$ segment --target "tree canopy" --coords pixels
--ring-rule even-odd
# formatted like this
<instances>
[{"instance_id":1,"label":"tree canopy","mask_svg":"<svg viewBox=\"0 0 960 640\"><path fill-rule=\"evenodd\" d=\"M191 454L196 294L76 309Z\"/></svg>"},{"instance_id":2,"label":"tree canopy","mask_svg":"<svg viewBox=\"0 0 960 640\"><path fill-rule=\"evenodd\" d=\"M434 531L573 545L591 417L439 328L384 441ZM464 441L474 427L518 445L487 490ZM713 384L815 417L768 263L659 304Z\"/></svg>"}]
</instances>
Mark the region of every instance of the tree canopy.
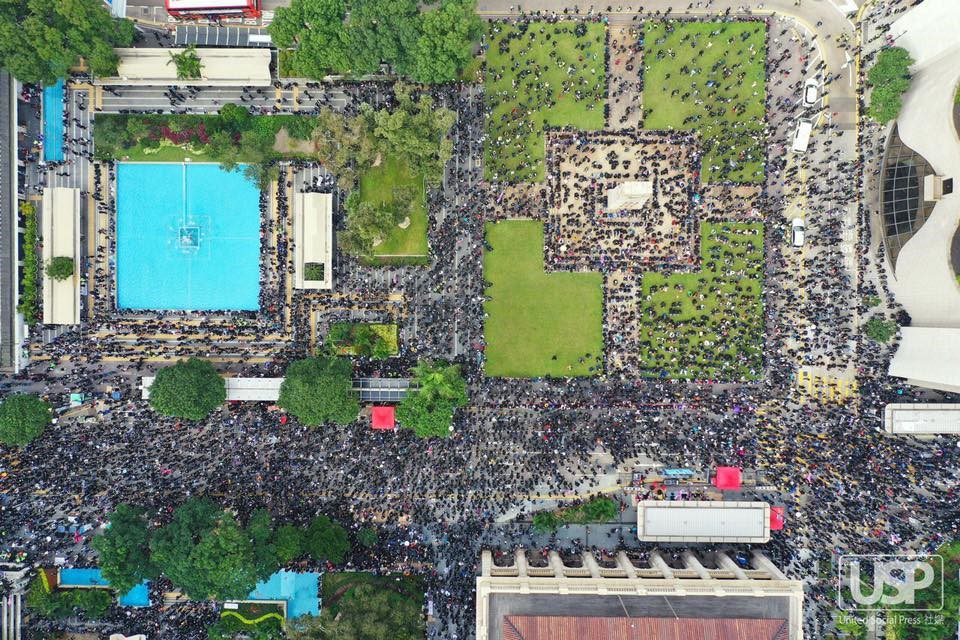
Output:
<instances>
[{"instance_id":1,"label":"tree canopy","mask_svg":"<svg viewBox=\"0 0 960 640\"><path fill-rule=\"evenodd\" d=\"M884 343L888 342L896 335L898 328L897 323L891 320L887 320L879 315L873 315L864 326L864 333L871 339L877 342Z\"/></svg>"},{"instance_id":2,"label":"tree canopy","mask_svg":"<svg viewBox=\"0 0 960 640\"><path fill-rule=\"evenodd\" d=\"M482 25L474 10L475 0L445 0L435 8L421 12L416 0L304 0L292 0L288 7L278 8L269 29L274 43L281 48L292 48L288 65L294 75L320 79L331 73L358 76L377 72L381 61L390 65L398 75L429 83L452 81L470 58Z\"/></svg>"},{"instance_id":3,"label":"tree canopy","mask_svg":"<svg viewBox=\"0 0 960 640\"><path fill-rule=\"evenodd\" d=\"M150 548L153 561L164 574L190 597L196 599L232 599L243 598L255 587L257 576L252 539L237 523L233 515L222 510L209 500L194 498L175 509L172 521L155 532L150 541Z\"/></svg>"},{"instance_id":4,"label":"tree canopy","mask_svg":"<svg viewBox=\"0 0 960 640\"><path fill-rule=\"evenodd\" d=\"M438 184L442 178L445 165L452 156L453 144L449 137L449 133L456 119L456 114L449 109L436 107L432 97L422 92L415 101L410 86L398 82L394 88L397 105L392 111L383 109L377 110L367 103L361 104L361 113L369 123L373 135L383 152L405 159L410 167L416 167L423 175L428 184Z\"/></svg>"},{"instance_id":5,"label":"tree canopy","mask_svg":"<svg viewBox=\"0 0 960 640\"><path fill-rule=\"evenodd\" d=\"M156 577L158 573L149 558L149 540L148 523L145 510L139 507L121 503L110 516L110 525L103 534L93 538L92 545L99 555L99 564L103 576L119 594L124 594L145 579Z\"/></svg>"},{"instance_id":6,"label":"tree canopy","mask_svg":"<svg viewBox=\"0 0 960 640\"><path fill-rule=\"evenodd\" d=\"M346 530L341 526L326 516L320 514L311 523L304 534L303 546L313 559L319 562L329 561L334 564L342 563L350 549L350 545Z\"/></svg>"},{"instance_id":7,"label":"tree canopy","mask_svg":"<svg viewBox=\"0 0 960 640\"><path fill-rule=\"evenodd\" d=\"M178 361L175 365L159 370L150 389L149 401L152 407L161 414L195 420L201 420L226 401L225 382L209 361L194 358Z\"/></svg>"},{"instance_id":8,"label":"tree canopy","mask_svg":"<svg viewBox=\"0 0 960 640\"><path fill-rule=\"evenodd\" d=\"M7 397L0 405L0 441L7 445L20 446L27 445L42 434L46 426L50 424L52 417L50 405L42 400L38 396L29 394L14 394Z\"/></svg>"},{"instance_id":9,"label":"tree canopy","mask_svg":"<svg viewBox=\"0 0 960 640\"><path fill-rule=\"evenodd\" d=\"M330 422L347 425L357 419L360 408L358 399L352 390L352 365L348 359L331 357L313 357L291 362L287 370L286 376L281 386L278 404L295 416L306 425L314 426Z\"/></svg>"},{"instance_id":10,"label":"tree canopy","mask_svg":"<svg viewBox=\"0 0 960 640\"><path fill-rule=\"evenodd\" d=\"M482 30L482 21L476 13L474 0L444 0L437 8L424 14L420 34L413 52L414 62L411 77L415 80L425 83L442 83L456 80L461 70L469 63L473 53L473 45L479 37Z\"/></svg>"},{"instance_id":11,"label":"tree canopy","mask_svg":"<svg viewBox=\"0 0 960 640\"><path fill-rule=\"evenodd\" d=\"M167 64L174 64L175 66L178 79L201 79L203 64L196 50L196 46L191 44L184 48L179 53L169 52L170 58Z\"/></svg>"},{"instance_id":12,"label":"tree canopy","mask_svg":"<svg viewBox=\"0 0 960 640\"><path fill-rule=\"evenodd\" d=\"M288 637L292 640L328 640L332 638L347 638L361 640L388 638L392 640L421 640L425 632L421 606L414 600L387 589L375 589L372 585L365 584L354 587L342 598L335 614L331 607L324 607L319 617L302 618L288 628Z\"/></svg>"},{"instance_id":13,"label":"tree canopy","mask_svg":"<svg viewBox=\"0 0 960 640\"><path fill-rule=\"evenodd\" d=\"M467 403L466 384L461 375L459 365L451 365L441 362L421 361L411 370L417 386L411 390L397 408L397 419L402 426L412 429L420 437L443 437L449 435L455 410Z\"/></svg>"},{"instance_id":14,"label":"tree canopy","mask_svg":"<svg viewBox=\"0 0 960 640\"><path fill-rule=\"evenodd\" d=\"M71 277L74 273L74 262L73 258L66 256L58 256L51 259L48 263L45 270L48 276L56 280L65 280Z\"/></svg>"},{"instance_id":15,"label":"tree canopy","mask_svg":"<svg viewBox=\"0 0 960 640\"><path fill-rule=\"evenodd\" d=\"M914 62L906 49L899 47L887 47L879 53L873 66L868 73L867 82L872 87L868 112L870 116L882 124L894 119L898 116L902 105L902 95L910 88L910 79L909 68Z\"/></svg>"},{"instance_id":16,"label":"tree canopy","mask_svg":"<svg viewBox=\"0 0 960 640\"><path fill-rule=\"evenodd\" d=\"M136 35L131 21L112 18L102 0L7 0L0 4L0 64L21 81L49 85L66 76L70 67L78 63L80 57L85 57L94 76L111 76L116 74L118 58L112 48L129 46Z\"/></svg>"}]
</instances>

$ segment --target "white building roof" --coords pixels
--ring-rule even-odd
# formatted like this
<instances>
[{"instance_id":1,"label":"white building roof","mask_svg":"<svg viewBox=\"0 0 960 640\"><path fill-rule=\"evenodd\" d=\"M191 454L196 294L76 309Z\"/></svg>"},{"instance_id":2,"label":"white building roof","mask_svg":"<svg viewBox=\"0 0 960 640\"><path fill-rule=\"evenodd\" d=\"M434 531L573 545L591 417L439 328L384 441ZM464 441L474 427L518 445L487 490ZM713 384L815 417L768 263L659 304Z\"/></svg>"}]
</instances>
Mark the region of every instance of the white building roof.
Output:
<instances>
[{"instance_id":1,"label":"white building roof","mask_svg":"<svg viewBox=\"0 0 960 640\"><path fill-rule=\"evenodd\" d=\"M670 501L646 500L638 504L638 539L642 541L669 542L722 542L759 543L768 542L770 535L770 506L763 502L717 501Z\"/></svg>"},{"instance_id":2,"label":"white building roof","mask_svg":"<svg viewBox=\"0 0 960 640\"><path fill-rule=\"evenodd\" d=\"M960 435L960 404L948 403L893 403L886 405L884 413L884 424L886 432L894 434L919 435L933 435L937 434Z\"/></svg>"},{"instance_id":3,"label":"white building roof","mask_svg":"<svg viewBox=\"0 0 960 640\"><path fill-rule=\"evenodd\" d=\"M41 232L43 244L42 255L43 309L42 320L44 324L69 325L77 325L80 321L80 263L79 259L80 190L75 188L56 187L44 189L41 214L42 222ZM52 258L62 256L73 258L74 265L74 276L65 280L54 280L46 275L46 266Z\"/></svg>"},{"instance_id":4,"label":"white building roof","mask_svg":"<svg viewBox=\"0 0 960 640\"><path fill-rule=\"evenodd\" d=\"M332 289L333 224L332 219L332 195L328 193L294 193L292 200L294 255L295 270L294 277L294 287L300 289L313 289L328 290ZM324 265L324 279L319 281L305 280L304 275L306 263L319 263Z\"/></svg>"},{"instance_id":5,"label":"white building roof","mask_svg":"<svg viewBox=\"0 0 960 640\"><path fill-rule=\"evenodd\" d=\"M615 188L607 190L607 211L640 210L652 196L653 192L652 181L633 181L618 184Z\"/></svg>"},{"instance_id":6,"label":"white building roof","mask_svg":"<svg viewBox=\"0 0 960 640\"><path fill-rule=\"evenodd\" d=\"M202 64L200 79L178 79L175 65L171 58L171 48L116 48L116 52L120 58L117 77L96 79L98 84L151 85L193 85L212 86L223 85L270 86L272 82L269 65L271 57L270 49L261 48L196 48Z\"/></svg>"},{"instance_id":7,"label":"white building roof","mask_svg":"<svg viewBox=\"0 0 960 640\"><path fill-rule=\"evenodd\" d=\"M957 365L960 360L960 329L940 327L901 327L901 341L889 367L889 375L905 378L909 384L922 387L960 393L960 369Z\"/></svg>"},{"instance_id":8,"label":"white building roof","mask_svg":"<svg viewBox=\"0 0 960 640\"><path fill-rule=\"evenodd\" d=\"M279 393L283 378L256 378L230 377L225 379L227 401L264 402L276 402L279 398ZM154 381L155 377L149 376L143 376L141 385L142 397L149 400L149 390Z\"/></svg>"}]
</instances>

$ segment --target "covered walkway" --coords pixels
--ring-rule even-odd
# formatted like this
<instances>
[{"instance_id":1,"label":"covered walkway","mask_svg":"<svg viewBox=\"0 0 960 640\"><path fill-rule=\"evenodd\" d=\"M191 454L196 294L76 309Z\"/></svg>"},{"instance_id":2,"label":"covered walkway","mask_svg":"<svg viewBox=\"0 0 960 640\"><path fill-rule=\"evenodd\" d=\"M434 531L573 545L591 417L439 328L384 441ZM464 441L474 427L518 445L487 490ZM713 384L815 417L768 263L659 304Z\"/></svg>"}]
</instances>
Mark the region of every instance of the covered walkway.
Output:
<instances>
[{"instance_id":1,"label":"covered walkway","mask_svg":"<svg viewBox=\"0 0 960 640\"><path fill-rule=\"evenodd\" d=\"M279 399L280 387L284 378L257 378L225 377L227 401L262 402L275 402ZM359 378L353 380L353 390L358 393L362 403L391 403L398 402L405 398L411 385L411 379L381 378ZM155 380L155 376L144 376L141 380L142 398L149 399L149 390Z\"/></svg>"},{"instance_id":2,"label":"covered walkway","mask_svg":"<svg viewBox=\"0 0 960 640\"><path fill-rule=\"evenodd\" d=\"M77 325L80 321L80 288L79 284L80 264L80 190L74 188L54 187L45 189L43 195L42 220L43 324L68 325ZM67 257L73 260L74 267L72 276L63 280L55 280L47 275L45 267L55 257Z\"/></svg>"},{"instance_id":3,"label":"covered walkway","mask_svg":"<svg viewBox=\"0 0 960 640\"><path fill-rule=\"evenodd\" d=\"M177 77L177 70L170 57L170 48L117 48L116 52L120 58L117 77L96 79L96 84L134 86L167 85L232 86L270 86L272 82L270 70L271 53L269 48L196 48L201 64L201 77L196 79L181 79Z\"/></svg>"}]
</instances>

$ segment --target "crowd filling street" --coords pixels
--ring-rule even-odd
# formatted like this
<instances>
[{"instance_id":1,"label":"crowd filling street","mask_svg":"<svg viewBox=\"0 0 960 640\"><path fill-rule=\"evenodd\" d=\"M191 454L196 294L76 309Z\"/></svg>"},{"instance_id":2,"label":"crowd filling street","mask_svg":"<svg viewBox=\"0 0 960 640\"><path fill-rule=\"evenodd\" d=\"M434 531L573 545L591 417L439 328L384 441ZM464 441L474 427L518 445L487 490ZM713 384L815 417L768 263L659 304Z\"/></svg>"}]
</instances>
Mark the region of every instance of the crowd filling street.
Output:
<instances>
[{"instance_id":1,"label":"crowd filling street","mask_svg":"<svg viewBox=\"0 0 960 640\"><path fill-rule=\"evenodd\" d=\"M629 518L635 494L609 490L609 479L629 475L639 460L704 471L723 464L759 471L772 486L745 493L786 507L786 527L761 547L789 577L806 581L804 634L819 639L832 622L831 580L820 578L841 553L927 552L960 534L960 448L955 438L901 439L882 433L884 404L950 397L915 391L886 375L892 346L869 341L858 327L869 296L897 314L860 192L864 176L880 171L877 153L841 154L841 144L880 133L867 123L858 131L823 119L804 158L788 150L806 78L817 77L826 92L836 80L811 59L816 43L787 16L760 16L767 30L765 123L758 135L766 151L764 182L755 184L701 183L697 130L643 132L643 62L629 30L655 16L639 15L609 42L606 129L585 134L566 127L546 134L546 181L516 185L485 180L482 164L489 108L480 85L459 84L432 90L438 103L457 112L453 155L442 184L428 193L430 265L375 267L337 252L334 263L334 294L287 292L294 248L288 235L291 194L302 190L344 194L323 168L306 161L282 163L278 184L261 194L261 309L254 313L125 312L115 307L113 264L116 166L106 161L92 164L92 215L108 222L98 227L86 319L82 329L31 342L32 361L22 372L0 380L2 393L35 392L66 410L70 394L87 394L89 411L66 411L41 438L22 450L1 450L0 547L7 560L37 565L93 566L97 560L89 540L120 502L146 505L157 522L190 497L209 496L244 517L264 506L280 521L305 523L321 512L352 528L379 526L382 540L371 550L356 551L346 567L379 571L412 569L424 573L434 620L428 637L447 640L474 637L474 588L481 549L577 552L629 549L641 556L655 547L638 542ZM400 324L399 356L385 360L355 359L355 376L405 376L420 357L459 363L468 382L469 404L456 413L451 437L420 440L410 431L372 432L366 417L347 427L306 428L264 403L230 403L198 422L160 416L140 397L140 379L181 356L212 357L223 372L254 377L282 376L289 361L305 356L323 327L341 320L394 321ZM601 375L581 378L498 379L484 375L484 223L511 217L545 221L547 269L604 272L606 368ZM715 325L680 327L687 339L700 331L688 368L732 373L713 380L654 372L645 357L685 349L673 332L652 332L642 306L646 272L699 274L691 292L726 289ZM153 583L153 608L114 608L97 632L146 633L149 638L202 638L219 611L213 602L162 607L163 578ZM531 512L602 490L619 500L625 515L600 535L572 525L553 535L533 532ZM371 82L342 87L302 86L303 112L328 107L354 114L362 101L392 106L391 85ZM854 377L860 391L839 401L808 395L795 381L805 365ZM607 191L621 181L652 181L652 196L641 211L606 212ZM273 94L243 88L233 100L258 112L290 112ZM583 6L510 19L601 21L600 14ZM93 131L83 126L66 142L68 156L94 157L96 111ZM805 208L806 245L793 248L789 238L790 212L800 200ZM195 89L165 88L170 111L190 111ZM893 1L866 12L881 29L910 3ZM714 333L726 365L702 365L711 348L702 331ZM77 164L44 166L48 176L69 176ZM72 114L90 105L69 101L64 124L82 125ZM701 243L730 244L730 253L701 254ZM84 534L57 532L67 522L91 526ZM734 256L755 255L760 262L744 267ZM841 250L845 238L857 248L853 255ZM745 19L721 12L710 20ZM342 207L333 221L342 228Z\"/></svg>"}]
</instances>

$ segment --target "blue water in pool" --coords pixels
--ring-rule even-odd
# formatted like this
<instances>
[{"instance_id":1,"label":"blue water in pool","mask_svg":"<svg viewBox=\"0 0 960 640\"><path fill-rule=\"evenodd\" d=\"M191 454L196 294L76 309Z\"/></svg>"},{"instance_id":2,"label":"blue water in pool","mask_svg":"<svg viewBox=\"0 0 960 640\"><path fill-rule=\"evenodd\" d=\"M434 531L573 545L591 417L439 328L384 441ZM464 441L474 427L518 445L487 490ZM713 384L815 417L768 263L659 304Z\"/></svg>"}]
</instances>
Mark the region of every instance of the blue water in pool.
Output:
<instances>
[{"instance_id":1,"label":"blue water in pool","mask_svg":"<svg viewBox=\"0 0 960 640\"><path fill-rule=\"evenodd\" d=\"M299 573L282 570L275 573L265 582L258 582L255 589L249 595L250 600L287 600L287 618L292 619L305 615L319 615L319 573Z\"/></svg>"},{"instance_id":2,"label":"blue water in pool","mask_svg":"<svg viewBox=\"0 0 960 640\"><path fill-rule=\"evenodd\" d=\"M43 89L43 126L44 132L43 153L45 161L59 162L64 160L64 125L63 121L65 92L63 79L61 79L54 85Z\"/></svg>"},{"instance_id":3,"label":"blue water in pool","mask_svg":"<svg viewBox=\"0 0 960 640\"><path fill-rule=\"evenodd\" d=\"M59 571L59 582L61 586L108 587L110 583L102 577L100 568L66 568ZM118 598L119 606L143 607L149 606L149 581L144 581L132 588L129 592Z\"/></svg>"},{"instance_id":4,"label":"blue water in pool","mask_svg":"<svg viewBox=\"0 0 960 640\"><path fill-rule=\"evenodd\" d=\"M123 309L153 309L202 311L225 310L258 310L260 278L259 272L260 238L259 190L242 175L243 165L236 171L228 173L215 164L119 163L117 170L117 305Z\"/></svg>"}]
</instances>

